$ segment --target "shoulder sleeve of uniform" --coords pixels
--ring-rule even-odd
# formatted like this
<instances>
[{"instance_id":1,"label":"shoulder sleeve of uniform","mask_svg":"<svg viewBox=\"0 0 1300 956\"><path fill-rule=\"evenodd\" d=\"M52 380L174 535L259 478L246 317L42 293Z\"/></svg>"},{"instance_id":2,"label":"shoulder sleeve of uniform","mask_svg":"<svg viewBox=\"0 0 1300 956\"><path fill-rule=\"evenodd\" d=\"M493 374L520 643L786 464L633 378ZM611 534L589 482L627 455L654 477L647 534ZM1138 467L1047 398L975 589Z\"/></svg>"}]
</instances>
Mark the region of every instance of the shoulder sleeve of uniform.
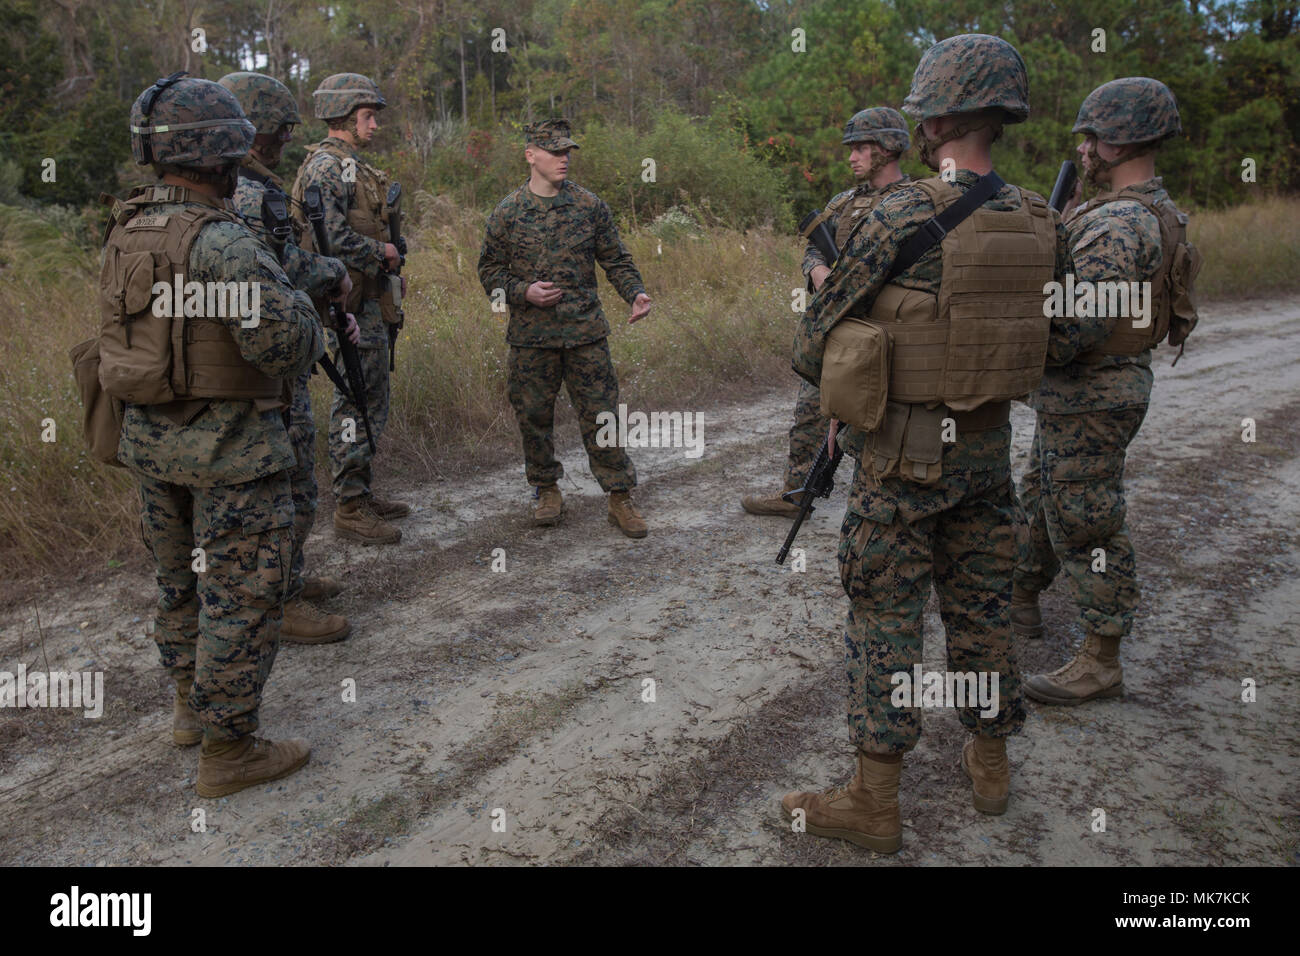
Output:
<instances>
[{"instance_id":1,"label":"shoulder sleeve of uniform","mask_svg":"<svg viewBox=\"0 0 1300 956\"><path fill-rule=\"evenodd\" d=\"M265 247L243 223L225 220L216 220L205 225L200 231L195 239L191 254L191 261L197 263L200 256L206 265L215 256L223 256L227 258L245 257L251 260L259 249L264 251Z\"/></svg>"},{"instance_id":2,"label":"shoulder sleeve of uniform","mask_svg":"<svg viewBox=\"0 0 1300 956\"><path fill-rule=\"evenodd\" d=\"M1159 248L1161 235L1159 219L1157 215L1137 201L1120 201L1112 204L1113 213L1112 218L1116 225L1122 230L1128 233L1139 243L1152 244Z\"/></svg>"},{"instance_id":3,"label":"shoulder sleeve of uniform","mask_svg":"<svg viewBox=\"0 0 1300 956\"><path fill-rule=\"evenodd\" d=\"M1137 202L1114 202L1096 208L1070 221L1070 243L1075 272L1080 280L1101 281L1129 281L1149 277L1148 263L1154 250L1154 260L1158 265L1160 244L1158 221ZM1144 228L1144 220L1149 221L1150 231Z\"/></svg>"},{"instance_id":4,"label":"shoulder sleeve of uniform","mask_svg":"<svg viewBox=\"0 0 1300 956\"><path fill-rule=\"evenodd\" d=\"M593 205L604 203L596 193L574 182L571 181L567 184L572 191L576 202Z\"/></svg>"},{"instance_id":5,"label":"shoulder sleeve of uniform","mask_svg":"<svg viewBox=\"0 0 1300 956\"><path fill-rule=\"evenodd\" d=\"M873 216L891 226L900 227L920 224L934 215L934 207L929 195L923 188L913 183L909 183L884 196L876 206Z\"/></svg>"},{"instance_id":6,"label":"shoulder sleeve of uniform","mask_svg":"<svg viewBox=\"0 0 1300 956\"><path fill-rule=\"evenodd\" d=\"M1072 248L1075 254L1084 252L1104 242L1110 234L1110 222L1105 216L1085 216L1072 230Z\"/></svg>"}]
</instances>

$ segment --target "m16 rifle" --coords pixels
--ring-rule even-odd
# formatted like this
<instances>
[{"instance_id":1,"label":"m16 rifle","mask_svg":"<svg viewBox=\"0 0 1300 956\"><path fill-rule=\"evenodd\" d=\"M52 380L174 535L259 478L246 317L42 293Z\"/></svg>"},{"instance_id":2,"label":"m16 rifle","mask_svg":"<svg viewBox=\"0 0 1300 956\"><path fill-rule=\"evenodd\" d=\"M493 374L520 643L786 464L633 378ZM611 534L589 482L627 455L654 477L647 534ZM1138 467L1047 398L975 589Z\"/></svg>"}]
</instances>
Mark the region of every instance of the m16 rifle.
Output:
<instances>
[{"instance_id":1,"label":"m16 rifle","mask_svg":"<svg viewBox=\"0 0 1300 956\"><path fill-rule=\"evenodd\" d=\"M804 521L815 509L813 505L814 498L829 498L834 486L834 476L844 454L837 443L832 453L829 435L821 447L809 471L803 487L782 494L783 501L794 502L794 496L802 494L799 512L776 558L777 564L783 564Z\"/></svg>"},{"instance_id":2,"label":"m16 rifle","mask_svg":"<svg viewBox=\"0 0 1300 956\"><path fill-rule=\"evenodd\" d=\"M346 334L347 321L343 306L331 299L329 307L339 346L338 357L342 357L348 385L344 388L339 381L330 376L340 390L359 411L366 434L367 443L372 454L377 451L368 417L368 407L366 387L358 350ZM312 227L318 253L327 256L332 254L324 219L324 208L319 185L311 185L304 190L303 203L307 218Z\"/></svg>"},{"instance_id":3,"label":"m16 rifle","mask_svg":"<svg viewBox=\"0 0 1300 956\"><path fill-rule=\"evenodd\" d=\"M387 330L389 340L390 372L395 370L395 346L398 335L404 324L404 311L402 307L401 270L404 265L407 251L407 245L401 231L401 215L400 204L402 196L402 188L399 182L393 182L388 189L386 199L390 240L399 252L399 263L397 268L388 272L390 291L396 314L396 321L388 324Z\"/></svg>"}]
</instances>

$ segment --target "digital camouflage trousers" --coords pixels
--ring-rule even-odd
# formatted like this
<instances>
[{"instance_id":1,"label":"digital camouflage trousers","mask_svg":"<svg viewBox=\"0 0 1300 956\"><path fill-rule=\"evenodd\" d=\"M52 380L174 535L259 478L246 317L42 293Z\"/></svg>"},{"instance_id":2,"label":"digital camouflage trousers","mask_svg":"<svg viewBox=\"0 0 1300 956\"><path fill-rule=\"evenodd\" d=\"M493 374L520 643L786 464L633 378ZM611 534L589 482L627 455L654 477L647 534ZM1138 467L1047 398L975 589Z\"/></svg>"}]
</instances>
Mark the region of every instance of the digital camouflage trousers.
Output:
<instances>
[{"instance_id":1,"label":"digital camouflage trousers","mask_svg":"<svg viewBox=\"0 0 1300 956\"><path fill-rule=\"evenodd\" d=\"M535 348L510 346L507 390L521 433L528 483L535 486L555 484L563 473L563 466L555 459L553 438L555 405L561 385L565 387L575 411L593 475L605 493L631 490L636 484L635 469L624 448L616 445L601 447L597 441L597 416L602 412L618 413L618 385L606 338L574 348Z\"/></svg>"},{"instance_id":2,"label":"digital camouflage trousers","mask_svg":"<svg viewBox=\"0 0 1300 956\"><path fill-rule=\"evenodd\" d=\"M1017 587L1035 593L1045 590L1063 570L1085 631L1109 638L1129 635L1139 598L1133 547L1127 533L1123 472L1127 447L1138 432L1148 409L1144 406L1063 415L1039 413L1028 467L1021 484L1020 499L1029 521L1029 548L1016 570Z\"/></svg>"},{"instance_id":3,"label":"digital camouflage trousers","mask_svg":"<svg viewBox=\"0 0 1300 956\"><path fill-rule=\"evenodd\" d=\"M142 537L155 559L158 597L154 636L164 665L176 681L194 680L189 703L203 724L205 736L214 739L236 739L257 730L259 701L277 651L293 543L293 505L288 471L230 486L194 487L141 478L140 492Z\"/></svg>"},{"instance_id":4,"label":"digital camouflage trousers","mask_svg":"<svg viewBox=\"0 0 1300 956\"><path fill-rule=\"evenodd\" d=\"M997 674L996 713L982 717L980 705L969 702L957 711L964 727L985 736L1004 737L1018 732L1024 721L1022 693L1012 643L1009 613L1013 571L1024 536L1024 519L1014 495L1008 470L944 474L938 487L926 489L929 506L943 509L907 518L908 483L892 477L864 497L864 514L847 512L842 528L839 555L842 583L851 603L844 635L849 692L848 722L854 746L871 753L902 753L916 746L923 729L919 707L894 705L897 674L914 681L916 666L922 663L924 609L933 583L946 633L947 665L949 672L983 674L989 688Z\"/></svg>"}]
</instances>

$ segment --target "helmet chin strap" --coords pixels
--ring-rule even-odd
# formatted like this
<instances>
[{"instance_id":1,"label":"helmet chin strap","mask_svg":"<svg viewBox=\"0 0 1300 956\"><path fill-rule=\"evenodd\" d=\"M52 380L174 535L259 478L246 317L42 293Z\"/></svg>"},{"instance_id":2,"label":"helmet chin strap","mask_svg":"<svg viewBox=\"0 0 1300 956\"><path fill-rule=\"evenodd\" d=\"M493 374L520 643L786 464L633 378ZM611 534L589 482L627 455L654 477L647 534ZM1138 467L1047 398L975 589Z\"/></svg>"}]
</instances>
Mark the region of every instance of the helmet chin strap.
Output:
<instances>
[{"instance_id":1,"label":"helmet chin strap","mask_svg":"<svg viewBox=\"0 0 1300 956\"><path fill-rule=\"evenodd\" d=\"M225 178L221 181L219 190L222 198L228 199L233 197L238 187L239 175L238 177L239 162L231 162L227 164L225 171Z\"/></svg>"},{"instance_id":2,"label":"helmet chin strap","mask_svg":"<svg viewBox=\"0 0 1300 956\"><path fill-rule=\"evenodd\" d=\"M939 163L935 155L938 148L949 141L959 138L975 130L991 127L995 129L994 141L1000 136L1002 129L1002 122L986 118L959 121L946 132L934 137L928 136L924 129L924 121L917 123L915 130L915 137L919 144L920 158L931 170L939 171Z\"/></svg>"},{"instance_id":3,"label":"helmet chin strap","mask_svg":"<svg viewBox=\"0 0 1300 956\"><path fill-rule=\"evenodd\" d=\"M1154 142L1136 145L1131 152L1122 155L1114 160L1105 160L1100 157L1097 147L1097 141L1095 137L1087 149L1087 156L1089 161L1085 176L1086 181L1090 184L1099 188L1109 185L1113 177L1108 176L1105 183L1099 178L1101 174L1109 172L1115 168L1133 159L1154 151L1158 144Z\"/></svg>"}]
</instances>

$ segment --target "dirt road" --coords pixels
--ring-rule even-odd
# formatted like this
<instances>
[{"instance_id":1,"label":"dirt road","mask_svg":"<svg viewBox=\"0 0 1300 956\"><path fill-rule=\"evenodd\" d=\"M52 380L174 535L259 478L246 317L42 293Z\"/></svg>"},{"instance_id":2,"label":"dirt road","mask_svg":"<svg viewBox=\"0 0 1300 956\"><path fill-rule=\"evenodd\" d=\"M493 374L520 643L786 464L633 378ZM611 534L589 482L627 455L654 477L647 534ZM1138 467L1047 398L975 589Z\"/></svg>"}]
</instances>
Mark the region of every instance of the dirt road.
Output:
<instances>
[{"instance_id":1,"label":"dirt road","mask_svg":"<svg viewBox=\"0 0 1300 956\"><path fill-rule=\"evenodd\" d=\"M1025 733L1012 741L1013 799L1006 817L978 815L957 762L962 730L952 711L925 711L925 738L903 766L904 849L893 858L789 831L776 814L781 792L843 781L852 765L843 714L842 624L846 605L834 557L845 487L805 526L806 572L782 569L772 561L788 523L745 516L737 497L778 480L795 383L769 388L740 405L704 409L705 455L689 460L679 448L634 451L651 536L630 542L609 526L570 419L563 436L567 520L556 530L532 529L520 463L456 486L449 482L403 490L416 507L398 547L375 551L335 540L325 512L308 550L309 562L346 580L347 592L327 605L355 621L354 636L338 646L282 646L261 712L265 732L310 738L312 762L292 778L215 801L194 794L197 753L170 745L170 689L147 631L154 594L148 577L125 573L87 593L48 589L0 628L0 670L103 670L107 703L99 720L62 710L0 710L0 863L405 864L489 863L1276 864L1299 862L1300 588L1295 583L1300 557L1300 307L1276 301L1207 309L1187 354L1175 369L1161 350L1151 413L1130 452L1127 487L1145 603L1124 653L1126 698L1067 710L1029 705ZM1061 584L1044 596L1047 638L1016 643L1024 671L1053 669L1081 636ZM932 597L926 620L926 666L942 667L942 631ZM1015 407L1015 473L1022 472L1033 417ZM1242 442L1243 418L1254 418L1257 441ZM1254 681L1255 702L1242 702L1245 680ZM505 571L493 571L495 548L504 549Z\"/></svg>"}]
</instances>

